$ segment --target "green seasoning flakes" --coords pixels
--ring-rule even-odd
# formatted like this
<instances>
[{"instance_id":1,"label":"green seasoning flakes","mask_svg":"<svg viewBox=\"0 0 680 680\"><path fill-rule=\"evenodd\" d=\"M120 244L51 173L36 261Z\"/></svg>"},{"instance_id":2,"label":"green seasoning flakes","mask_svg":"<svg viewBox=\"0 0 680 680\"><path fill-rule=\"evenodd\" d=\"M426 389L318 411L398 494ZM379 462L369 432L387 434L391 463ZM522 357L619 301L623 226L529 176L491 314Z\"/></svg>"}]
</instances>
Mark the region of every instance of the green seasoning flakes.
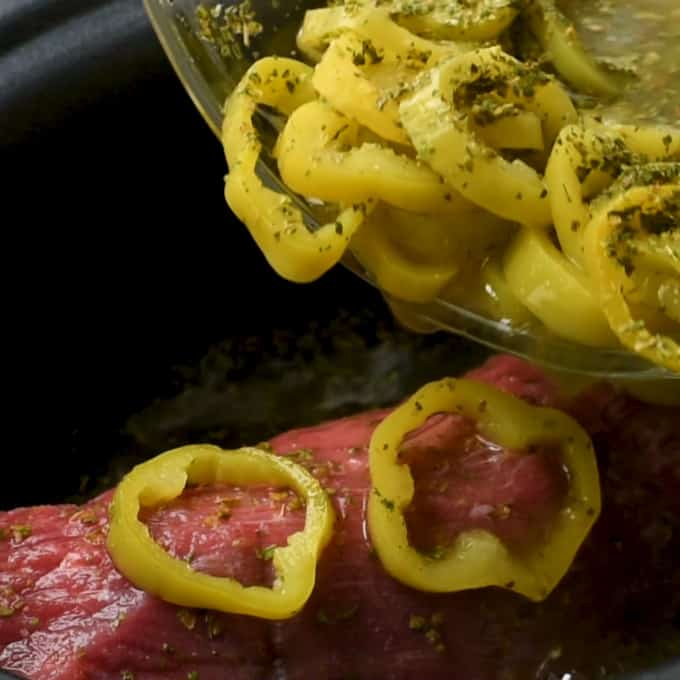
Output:
<instances>
[{"instance_id":1,"label":"green seasoning flakes","mask_svg":"<svg viewBox=\"0 0 680 680\"><path fill-rule=\"evenodd\" d=\"M30 525L12 525L9 529L9 533L15 543L20 543L24 540L32 535L32 529Z\"/></svg>"},{"instance_id":2,"label":"green seasoning flakes","mask_svg":"<svg viewBox=\"0 0 680 680\"><path fill-rule=\"evenodd\" d=\"M394 501L390 499L384 498L378 489L374 489L374 494L380 498L380 502L384 507L390 511L393 511L395 507Z\"/></svg>"},{"instance_id":3,"label":"green seasoning flakes","mask_svg":"<svg viewBox=\"0 0 680 680\"><path fill-rule=\"evenodd\" d=\"M311 449L305 448L298 449L290 454L290 458L294 460L297 463L303 465L313 460L314 455Z\"/></svg>"},{"instance_id":4,"label":"green seasoning flakes","mask_svg":"<svg viewBox=\"0 0 680 680\"><path fill-rule=\"evenodd\" d=\"M316 611L316 619L318 623L326 625L334 624L352 619L357 613L359 609L359 603L352 603L352 604L330 608L322 608Z\"/></svg>"},{"instance_id":5,"label":"green seasoning flakes","mask_svg":"<svg viewBox=\"0 0 680 680\"><path fill-rule=\"evenodd\" d=\"M202 4L197 7L196 14L200 35L205 41L215 45L223 57L239 58L243 57L241 42L246 48L250 46L251 38L259 35L263 29L263 25L256 21L250 0L245 0L237 5L229 5L220 3L209 8Z\"/></svg>"},{"instance_id":6,"label":"green seasoning flakes","mask_svg":"<svg viewBox=\"0 0 680 680\"><path fill-rule=\"evenodd\" d=\"M197 618L195 613L185 608L181 608L177 610L177 617L187 630L192 630L196 627Z\"/></svg>"},{"instance_id":7,"label":"green seasoning flakes","mask_svg":"<svg viewBox=\"0 0 680 680\"><path fill-rule=\"evenodd\" d=\"M445 651L445 646L442 640L440 629L444 622L444 616L442 612L435 612L429 618L421 615L411 615L409 619L409 629L423 635L425 639L436 651L441 653Z\"/></svg>"},{"instance_id":8,"label":"green seasoning flakes","mask_svg":"<svg viewBox=\"0 0 680 680\"><path fill-rule=\"evenodd\" d=\"M361 50L353 53L352 60L354 64L358 66L365 65L370 65L379 63L383 60L383 56L370 40L362 40L361 46Z\"/></svg>"},{"instance_id":9,"label":"green seasoning flakes","mask_svg":"<svg viewBox=\"0 0 680 680\"><path fill-rule=\"evenodd\" d=\"M446 555L447 551L446 547L441 545L437 545L425 553L424 552L425 556L431 559L435 560L439 560L443 559Z\"/></svg>"},{"instance_id":10,"label":"green seasoning flakes","mask_svg":"<svg viewBox=\"0 0 680 680\"><path fill-rule=\"evenodd\" d=\"M270 561L273 559L274 551L279 546L273 544L261 549L256 549L256 554L259 559L266 561Z\"/></svg>"}]
</instances>

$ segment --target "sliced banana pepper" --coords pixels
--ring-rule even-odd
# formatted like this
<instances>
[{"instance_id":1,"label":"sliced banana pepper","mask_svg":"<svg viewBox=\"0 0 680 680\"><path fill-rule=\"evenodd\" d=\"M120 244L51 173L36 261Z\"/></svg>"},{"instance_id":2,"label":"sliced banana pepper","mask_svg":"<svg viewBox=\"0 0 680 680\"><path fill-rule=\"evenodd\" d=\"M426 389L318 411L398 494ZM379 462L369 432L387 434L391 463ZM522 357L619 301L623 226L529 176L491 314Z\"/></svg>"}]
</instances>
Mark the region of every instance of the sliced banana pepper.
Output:
<instances>
[{"instance_id":1,"label":"sliced banana pepper","mask_svg":"<svg viewBox=\"0 0 680 680\"><path fill-rule=\"evenodd\" d=\"M616 195L595 213L585 235L585 251L588 268L598 289L601 304L612 330L625 346L650 360L676 373L680 373L680 325L674 317L680 306L680 185L676 183L633 187ZM658 311L669 319L675 332L668 333L649 328L648 320L636 316L631 302L647 268L651 274L661 274L664 287L657 287Z\"/></svg>"},{"instance_id":2,"label":"sliced banana pepper","mask_svg":"<svg viewBox=\"0 0 680 680\"><path fill-rule=\"evenodd\" d=\"M164 600L181 606L201 608L276 620L291 617L301 609L313 591L317 560L332 534L334 519L332 504L318 481L301 466L291 460L253 448L225 451L215 446L197 445L175 449L139 465L126 475L117 488L110 509L111 518L107 546L116 567L136 586ZM152 537L147 527L138 517L140 510L170 502L181 494L187 483L204 484L213 482L230 482L239 486L251 484L288 486L304 499L306 508L305 529L290 535L286 546L274 548L272 559L276 575L273 587L245 586L230 578L219 578L193 570L187 562L170 556Z\"/></svg>"},{"instance_id":3,"label":"sliced banana pepper","mask_svg":"<svg viewBox=\"0 0 680 680\"><path fill-rule=\"evenodd\" d=\"M256 172L257 164L262 147L252 121L258 105L268 105L289 116L300 105L315 99L315 94L311 84L312 69L300 62L290 59L271 57L262 59L251 66L239 85L227 102L223 127L222 138L230 170L226 180L225 195L227 202L237 217L245 224L272 267L283 277L296 282L309 282L319 277L339 261L348 246L350 238L360 226L371 207L371 201L352 205L342 210L335 220L312 232L305 223L302 212L290 197L266 187Z\"/></svg>"},{"instance_id":4,"label":"sliced banana pepper","mask_svg":"<svg viewBox=\"0 0 680 680\"><path fill-rule=\"evenodd\" d=\"M465 97L476 96L476 88L483 88L485 82L503 83L505 103L516 110L525 110L540 116L544 138L549 145L562 127L575 119L575 111L565 91L553 80L536 70L530 69L496 47L481 49L447 60L429 72L430 76L410 98L404 100L400 107L401 121L420 157L464 196L489 211L506 219L537 227L545 227L551 220L547 189L540 175L528 165L518 160L510 162L478 138L472 127L475 117L474 109L468 112L463 108Z\"/></svg>"},{"instance_id":5,"label":"sliced banana pepper","mask_svg":"<svg viewBox=\"0 0 680 680\"><path fill-rule=\"evenodd\" d=\"M598 472L592 445L588 436L574 420L560 411L532 406L521 400L486 384L470 380L445 379L425 386L388 416L376 429L370 441L369 460L372 489L368 505L368 523L371 540L384 567L394 578L416 589L433 592L451 592L488 586L507 587L536 601L543 600L561 580L600 512L601 503ZM399 450L406 435L422 426L430 416L442 413L453 413L475 421L480 434L519 455L533 445L555 445L560 447L563 462L568 471L569 486L565 503L555 519L547 541L517 555L492 533L477 529L462 532L442 558L435 559L417 551L410 543L404 513L414 497L414 482L408 466L399 462Z\"/></svg>"},{"instance_id":6,"label":"sliced banana pepper","mask_svg":"<svg viewBox=\"0 0 680 680\"><path fill-rule=\"evenodd\" d=\"M365 202L374 198L403 209L418 212L432 210L453 216L470 209L474 206L452 189L444 185L439 178L428 166L405 155L399 154L390 148L373 143L366 143L356 146L358 131L356 123L336 111L324 102L318 100L304 104L291 114L277 142L275 153L282 178L296 192L324 200L351 203Z\"/></svg>"}]
</instances>

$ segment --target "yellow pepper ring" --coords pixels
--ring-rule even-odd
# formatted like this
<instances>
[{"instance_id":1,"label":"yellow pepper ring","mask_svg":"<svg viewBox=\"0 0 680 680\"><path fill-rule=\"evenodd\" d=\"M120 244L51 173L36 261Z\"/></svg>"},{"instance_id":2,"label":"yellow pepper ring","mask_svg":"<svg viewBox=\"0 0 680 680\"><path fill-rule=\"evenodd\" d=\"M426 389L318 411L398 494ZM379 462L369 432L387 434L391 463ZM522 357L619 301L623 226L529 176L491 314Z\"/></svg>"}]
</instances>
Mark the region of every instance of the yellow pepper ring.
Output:
<instances>
[{"instance_id":1,"label":"yellow pepper ring","mask_svg":"<svg viewBox=\"0 0 680 680\"><path fill-rule=\"evenodd\" d=\"M203 608L276 620L291 617L303 607L314 587L316 562L332 534L334 513L328 497L317 480L302 467L290 460L253 448L225 451L212 445L194 445L172 450L135 467L119 484L111 504L108 548L115 565L134 585L167 601L181 606ZM274 549L273 560L276 576L273 587L253 586L245 587L231 578L220 578L194 571L185 561L174 558L155 542L146 526L138 518L140 508L167 503L180 495L187 483L203 484L228 481L239 486L251 484L286 485L302 496L307 504L305 530L289 535L287 546Z\"/></svg>"},{"instance_id":2,"label":"yellow pepper ring","mask_svg":"<svg viewBox=\"0 0 680 680\"><path fill-rule=\"evenodd\" d=\"M358 122L387 140L405 145L409 143L408 137L399 123L398 102L395 98L384 97L383 87L371 80L365 69L357 65L353 55L361 55L366 42L361 36L352 32L346 32L333 40L316 67L312 82L320 97L326 100L332 107ZM391 56L380 48L375 55L376 62ZM369 57L368 66L374 64ZM413 70L413 78L418 71Z\"/></svg>"},{"instance_id":3,"label":"yellow pepper ring","mask_svg":"<svg viewBox=\"0 0 680 680\"><path fill-rule=\"evenodd\" d=\"M641 319L634 319L632 310L626 298L631 288L631 279L627 270L628 260L632 255L642 252L649 257L654 256L663 260L676 277L680 272L680 229L671 229L660 235L645 234L642 228L633 221L622 219L623 215L636 210L652 215L663 207L666 200L674 211L680 203L680 187L676 184L660 184L649 186L636 186L614 197L595 214L588 226L585 236L585 251L590 272L599 290L602 308L612 329L623 345L652 361L676 373L680 373L680 346L674 338L662 334L652 333Z\"/></svg>"},{"instance_id":4,"label":"yellow pepper ring","mask_svg":"<svg viewBox=\"0 0 680 680\"><path fill-rule=\"evenodd\" d=\"M369 530L372 542L385 569L396 579L416 589L433 592L449 592L488 586L500 586L514 590L535 601L543 600L562 578L600 512L601 501L597 466L591 442L580 426L566 414L552 409L532 406L513 396L477 381L447 379L428 384L386 418L376 429L370 442L369 459L372 488L368 505ZM560 446L569 479L567 497L552 526L550 537L543 543L530 550L514 554L494 535L484 530L476 529L462 532L441 559L427 556L411 546L403 513L414 497L414 482L408 466L398 463L399 450L404 437L424 424L428 417L443 412L452 412L475 420L482 435L513 451L525 450L533 444L554 444Z\"/></svg>"},{"instance_id":5,"label":"yellow pepper ring","mask_svg":"<svg viewBox=\"0 0 680 680\"><path fill-rule=\"evenodd\" d=\"M478 41L483 42L495 39L508 28L518 14L516 3L496 0L483 0L479 2L451 2L451 0L436 0L426 3L411 3L400 0L389 0L381 5L387 7L397 18L398 22L416 34L428 35L440 39Z\"/></svg>"},{"instance_id":6,"label":"yellow pepper ring","mask_svg":"<svg viewBox=\"0 0 680 680\"><path fill-rule=\"evenodd\" d=\"M474 115L457 107L456 94L484 79L506 82L506 90L503 100L517 112L528 111L540 118L546 143L550 145L562 127L576 120L576 112L565 90L554 80L536 70L525 66L498 47L477 49L443 61L430 71L430 78L420 82L412 95L401 102L399 108L401 121L419 156L468 200L505 219L536 227L544 227L552 222L545 183L535 169L518 159L509 161L485 144L472 125Z\"/></svg>"},{"instance_id":7,"label":"yellow pepper ring","mask_svg":"<svg viewBox=\"0 0 680 680\"><path fill-rule=\"evenodd\" d=\"M262 145L252 120L259 104L271 106L287 116L304 103L314 100L315 95L311 83L312 69L298 61L286 58L266 57L253 64L226 103L222 134L222 139L230 171L226 179L225 192L226 201L234 213L248 228L252 236L274 270L283 277L294 282L305 283L317 279L339 261L347 248L352 235L361 225L365 216L372 208L372 200L343 208L334 221L323 225L313 232L309 231L299 208L291 198L265 186L256 172Z\"/></svg>"},{"instance_id":8,"label":"yellow pepper ring","mask_svg":"<svg viewBox=\"0 0 680 680\"><path fill-rule=\"evenodd\" d=\"M421 63L421 67L430 66L443 58L470 49L465 45L460 43L432 41L416 35L393 21L387 7L368 5L360 6L335 6L309 10L305 12L303 24L297 36L297 47L314 61L320 61L329 43L345 31L352 31L393 54L395 59L411 67L415 57Z\"/></svg>"}]
</instances>

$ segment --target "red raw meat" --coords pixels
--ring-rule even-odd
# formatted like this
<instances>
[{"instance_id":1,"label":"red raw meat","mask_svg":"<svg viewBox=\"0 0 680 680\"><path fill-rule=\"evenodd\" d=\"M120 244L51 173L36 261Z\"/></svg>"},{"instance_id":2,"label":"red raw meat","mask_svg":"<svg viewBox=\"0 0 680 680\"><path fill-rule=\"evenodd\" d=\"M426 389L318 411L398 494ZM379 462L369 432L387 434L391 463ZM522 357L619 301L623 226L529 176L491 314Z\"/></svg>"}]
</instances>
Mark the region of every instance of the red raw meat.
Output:
<instances>
[{"instance_id":1,"label":"red raw meat","mask_svg":"<svg viewBox=\"0 0 680 680\"><path fill-rule=\"evenodd\" d=\"M462 680L547 680L568 672L577 680L605 665L614 670L635 654L629 641L674 631L680 603L680 569L672 560L680 545L680 520L676 498L680 497L680 425L677 409L650 408L602 386L579 398L571 410L594 435L603 468L605 512L567 579L545 603L536 605L513 593L491 588L448 595L424 594L402 586L387 575L372 553L363 516L368 486L367 447L372 431L387 412L375 412L281 435L270 443L280 455L293 455L331 489L338 519L334 537L320 561L315 591L304 610L290 621L271 623L242 617L181 609L138 591L115 571L104 547L108 493L84 506L37 507L0 513L0 613L0 665L37 680L157 679L404 680L419 678ZM478 438L469 424L456 417L435 417L406 444L417 486L409 523L413 535L425 548L472 525L492 529L512 545L528 540L547 523L564 493L565 483L557 458L550 453L515 457ZM284 543L288 535L302 526L303 516L292 495L280 489L237 489L223 484L188 489L178 501L144 514L156 541L200 571L235 577L244 583L271 583L272 574L266 548ZM473 374L537 404L560 404L559 392L537 369L517 359L498 356Z\"/></svg>"}]
</instances>

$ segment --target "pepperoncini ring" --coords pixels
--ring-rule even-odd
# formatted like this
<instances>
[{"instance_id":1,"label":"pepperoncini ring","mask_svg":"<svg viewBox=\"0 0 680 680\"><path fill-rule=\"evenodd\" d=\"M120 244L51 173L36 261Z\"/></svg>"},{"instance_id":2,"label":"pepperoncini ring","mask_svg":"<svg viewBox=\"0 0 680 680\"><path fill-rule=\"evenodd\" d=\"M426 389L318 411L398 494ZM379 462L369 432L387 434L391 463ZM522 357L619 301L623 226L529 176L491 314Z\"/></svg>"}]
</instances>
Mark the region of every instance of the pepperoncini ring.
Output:
<instances>
[{"instance_id":1,"label":"pepperoncini ring","mask_svg":"<svg viewBox=\"0 0 680 680\"><path fill-rule=\"evenodd\" d=\"M322 98L328 101L331 106L386 139L399 144L408 144L408 138L402 127L399 126L398 103L394 98L384 97L382 88L364 73L364 68L356 62L361 60L373 69L376 63L383 65L385 58L390 62L390 53L369 43L356 33L350 31L344 33L332 41L315 69L313 80L314 87ZM369 44L371 48L364 57L361 51ZM412 78L418 73L414 71Z\"/></svg>"},{"instance_id":2,"label":"pepperoncini ring","mask_svg":"<svg viewBox=\"0 0 680 680\"><path fill-rule=\"evenodd\" d=\"M545 171L545 181L548 187L553 221L561 249L568 258L581 268L585 268L582 236L590 218L590 207L587 199L612 182L621 169L636 162L636 157L624 143L621 137L606 129L588 129L575 125L568 125L562 129L551 151ZM588 191L589 186L597 185Z\"/></svg>"},{"instance_id":3,"label":"pepperoncini ring","mask_svg":"<svg viewBox=\"0 0 680 680\"><path fill-rule=\"evenodd\" d=\"M636 318L628 298L639 284L638 264L648 268L651 274L665 272L667 284L658 288L658 312L666 314L671 322L680 304L680 295L678 291L678 277L680 273L680 186L676 184L652 184L648 186L635 186L613 197L592 218L585 235L585 251L589 270L598 288L603 311L612 329L622 344L651 361L676 373L680 373L680 342L669 334L650 331L644 318Z\"/></svg>"},{"instance_id":4,"label":"pepperoncini ring","mask_svg":"<svg viewBox=\"0 0 680 680\"><path fill-rule=\"evenodd\" d=\"M396 21L416 34L439 39L475 41L483 42L495 39L507 29L519 13L516 4L508 0L495 0L470 3L466 2L453 3L449 0L436 0L425 3L414 3L401 0L388 0L380 4L396 17ZM456 11L451 11L454 6Z\"/></svg>"},{"instance_id":5,"label":"pepperoncini ring","mask_svg":"<svg viewBox=\"0 0 680 680\"><path fill-rule=\"evenodd\" d=\"M312 69L299 61L285 58L266 57L253 64L226 103L222 139L230 171L226 179L225 198L235 215L244 223L274 270L283 277L294 282L305 283L316 279L337 263L343 255L353 234L361 225L367 212L372 208L372 199L343 208L334 221L323 225L313 232L308 229L301 210L291 197L273 190L264 185L256 171L262 145L252 119L259 105L268 105L287 115L315 97L311 82Z\"/></svg>"},{"instance_id":6,"label":"pepperoncini ring","mask_svg":"<svg viewBox=\"0 0 680 680\"><path fill-rule=\"evenodd\" d=\"M334 514L330 500L318 481L303 468L291 460L253 448L225 451L211 444L182 447L165 453L135 467L117 486L110 509L108 548L114 564L134 585L167 601L182 606L203 608L276 620L291 617L304 606L314 587L316 562L332 534ZM289 536L287 545L274 548L273 561L276 577L272 588L260 586L243 586L233 579L216 577L195 571L184 561L172 557L154 541L148 529L137 516L141 508L169 502L180 495L187 483L208 483L217 481L229 481L238 485L254 483L287 485L304 498L306 506L305 529Z\"/></svg>"},{"instance_id":7,"label":"pepperoncini ring","mask_svg":"<svg viewBox=\"0 0 680 680\"><path fill-rule=\"evenodd\" d=\"M382 47L408 67L419 61L421 66L429 65L445 57L464 51L468 47L460 43L433 41L421 37L402 27L392 19L388 8L368 3L360 7L340 5L309 10L305 12L304 20L296 40L298 49L312 60L316 62L320 61L325 51L332 40L347 31L353 31L364 39Z\"/></svg>"},{"instance_id":8,"label":"pepperoncini ring","mask_svg":"<svg viewBox=\"0 0 680 680\"><path fill-rule=\"evenodd\" d=\"M601 503L598 472L592 445L587 435L573 419L558 410L532 406L513 396L478 381L445 379L425 386L392 413L377 427L370 442L369 461L372 487L368 505L369 530L372 542L385 569L396 579L419 590L434 592L450 592L493 585L509 588L535 601L543 600L560 581L599 514ZM403 512L414 497L414 482L408 467L398 462L400 444L406 435L423 425L430 415L449 411L476 420L481 433L493 441L514 451L525 449L532 444L555 444L560 446L570 483L564 505L555 518L548 539L529 551L513 554L492 532L476 529L462 532L440 560L419 552L410 544Z\"/></svg>"},{"instance_id":9,"label":"pepperoncini ring","mask_svg":"<svg viewBox=\"0 0 680 680\"><path fill-rule=\"evenodd\" d=\"M281 177L292 190L304 195L342 204L356 204L374 199L415 212L432 209L459 217L475 207L450 188L445 186L431 169L394 150L375 143L363 143L357 146L358 126L355 121L337 112L323 101L312 101L301 106L292 113L279 137L274 151Z\"/></svg>"},{"instance_id":10,"label":"pepperoncini ring","mask_svg":"<svg viewBox=\"0 0 680 680\"><path fill-rule=\"evenodd\" d=\"M487 145L476 131L475 122L480 125L494 124L499 119L487 120L485 93L475 94L478 83L490 79L506 82L505 94L498 109L500 117L528 112L539 118L545 143L550 146L562 126L576 120L576 112L566 92L558 83L536 69L530 69L497 47L477 49L443 61L420 80L413 94L401 102L399 108L401 121L420 159L427 163L468 200L503 218L535 227L545 227L551 220L546 187L540 175L529 165L518 159L509 161L495 149ZM526 147L533 147L535 141L532 136ZM465 103L474 94L472 103Z\"/></svg>"}]
</instances>

